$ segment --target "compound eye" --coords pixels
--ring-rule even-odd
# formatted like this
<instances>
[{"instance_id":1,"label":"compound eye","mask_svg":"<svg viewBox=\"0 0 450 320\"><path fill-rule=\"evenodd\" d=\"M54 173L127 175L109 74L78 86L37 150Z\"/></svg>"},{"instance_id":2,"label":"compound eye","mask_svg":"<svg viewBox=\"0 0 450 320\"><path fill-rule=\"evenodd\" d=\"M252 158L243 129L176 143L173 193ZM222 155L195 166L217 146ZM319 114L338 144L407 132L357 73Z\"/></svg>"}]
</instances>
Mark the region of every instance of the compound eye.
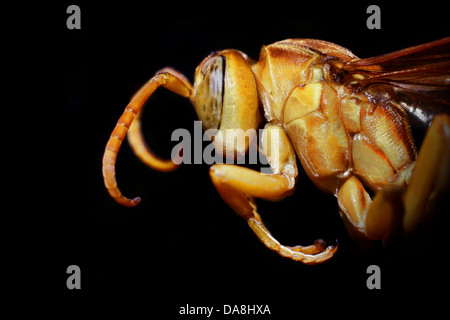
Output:
<instances>
[{"instance_id":1,"label":"compound eye","mask_svg":"<svg viewBox=\"0 0 450 320\"><path fill-rule=\"evenodd\" d=\"M219 127L221 120L223 105L224 90L225 70L225 58L222 56L214 56L207 60L201 67L201 73L203 77L203 80L197 88L195 96L195 109L204 129L216 129Z\"/></svg>"}]
</instances>

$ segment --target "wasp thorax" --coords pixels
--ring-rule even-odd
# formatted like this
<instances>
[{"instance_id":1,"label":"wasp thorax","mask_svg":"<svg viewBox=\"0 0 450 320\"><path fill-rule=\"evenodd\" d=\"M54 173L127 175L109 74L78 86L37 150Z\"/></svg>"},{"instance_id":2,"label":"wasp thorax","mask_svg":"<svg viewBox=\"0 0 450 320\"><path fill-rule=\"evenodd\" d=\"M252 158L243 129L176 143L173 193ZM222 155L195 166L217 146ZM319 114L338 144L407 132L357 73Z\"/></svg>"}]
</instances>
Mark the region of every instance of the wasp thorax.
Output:
<instances>
[{"instance_id":1,"label":"wasp thorax","mask_svg":"<svg viewBox=\"0 0 450 320\"><path fill-rule=\"evenodd\" d=\"M225 60L223 56L215 56L205 60L203 64L200 67L200 74L195 78L200 83L196 83L195 100L194 104L198 116L202 123L203 129L216 129L219 127L221 119L223 105L225 69Z\"/></svg>"}]
</instances>

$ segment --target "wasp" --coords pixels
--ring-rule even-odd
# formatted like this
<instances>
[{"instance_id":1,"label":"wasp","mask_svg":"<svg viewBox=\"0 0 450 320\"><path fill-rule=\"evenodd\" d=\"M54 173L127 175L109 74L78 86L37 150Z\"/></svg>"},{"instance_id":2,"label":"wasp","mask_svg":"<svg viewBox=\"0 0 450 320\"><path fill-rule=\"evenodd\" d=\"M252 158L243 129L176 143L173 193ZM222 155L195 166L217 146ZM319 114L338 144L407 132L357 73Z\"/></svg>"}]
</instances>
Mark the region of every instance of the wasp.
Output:
<instances>
[{"instance_id":1,"label":"wasp","mask_svg":"<svg viewBox=\"0 0 450 320\"><path fill-rule=\"evenodd\" d=\"M195 70L193 87L185 76L171 68L165 68L156 73L134 96L118 121L107 143L103 159L103 174L105 186L114 200L123 206L136 206L141 198L128 199L119 191L115 176L115 163L121 144L127 134L130 145L138 157L151 168L162 171L171 171L177 167L173 160L162 160L148 148L141 130L141 113L144 105L157 88L162 87L190 100L205 130L214 129L223 134L214 136L214 147L223 154L236 156L248 152L249 143L233 144L245 130L263 128L261 139L275 143L277 152L263 144L261 150L267 158L271 169L271 174L264 174L244 166L221 163L212 165L209 172L212 182L222 198L238 215L246 220L251 229L265 246L285 257L308 264L318 264L330 259L337 250L337 246L326 246L324 241L319 240L308 246L286 246L278 242L266 228L257 210L256 198L280 200L292 193L297 182L298 168L297 157L307 175L318 188L336 197L340 214L351 236L360 240L387 240L394 232L406 236L411 235L433 212L448 188L450 167L449 155L450 145L450 37L371 58L360 59L349 50L333 43L311 39L290 39L263 46L258 61L254 61L241 51L228 49L212 53L203 60ZM411 126L414 122L428 128L419 152L413 139Z\"/></svg>"}]
</instances>

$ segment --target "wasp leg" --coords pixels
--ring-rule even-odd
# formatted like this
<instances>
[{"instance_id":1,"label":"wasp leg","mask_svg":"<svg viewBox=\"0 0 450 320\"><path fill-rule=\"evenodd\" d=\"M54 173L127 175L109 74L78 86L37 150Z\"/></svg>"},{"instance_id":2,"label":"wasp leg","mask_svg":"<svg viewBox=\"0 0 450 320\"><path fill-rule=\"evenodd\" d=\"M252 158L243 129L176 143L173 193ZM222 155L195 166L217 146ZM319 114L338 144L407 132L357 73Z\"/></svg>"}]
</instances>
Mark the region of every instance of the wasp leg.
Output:
<instances>
[{"instance_id":1,"label":"wasp leg","mask_svg":"<svg viewBox=\"0 0 450 320\"><path fill-rule=\"evenodd\" d=\"M285 257L308 264L320 263L332 257L337 248L329 247L323 252L316 254L322 247L321 242L317 242L316 245L305 247L298 246L294 247L283 246L273 237L264 225L257 211L254 196L265 198L272 198L290 190L289 178L279 175L265 175L249 169L233 165L222 165L218 164L211 167L210 172L211 177L214 184L219 193L226 203L239 215L246 220L251 228L261 241L270 249L275 251Z\"/></svg>"},{"instance_id":2,"label":"wasp leg","mask_svg":"<svg viewBox=\"0 0 450 320\"><path fill-rule=\"evenodd\" d=\"M172 69L166 68L159 72L151 79L135 94L119 119L110 137L106 146L103 158L103 168L102 168L105 186L113 199L120 204L127 206L135 206L140 202L140 198L129 199L122 194L117 185L115 174L115 166L117 155L120 149L121 144L134 120L135 120L148 99L158 87L162 86L184 97L190 97L192 91L192 87L185 77ZM138 126L132 129L131 140L137 143L132 145L133 149L139 156L147 157L151 165L157 169L171 168L171 165L163 161L157 161L157 157L146 151L142 146L143 138L140 132L139 118L138 121Z\"/></svg>"},{"instance_id":3,"label":"wasp leg","mask_svg":"<svg viewBox=\"0 0 450 320\"><path fill-rule=\"evenodd\" d=\"M365 226L365 235L372 240L386 240L389 236L400 234L401 220L403 209L402 200L402 196L405 186L392 184L386 186L375 195L366 215Z\"/></svg>"},{"instance_id":4,"label":"wasp leg","mask_svg":"<svg viewBox=\"0 0 450 320\"><path fill-rule=\"evenodd\" d=\"M316 254L325 250L325 246L326 242L321 239L319 239L315 241L313 245L307 246L302 246L298 245L293 247L286 246L289 248L294 251L298 251L303 253L306 254Z\"/></svg>"},{"instance_id":5,"label":"wasp leg","mask_svg":"<svg viewBox=\"0 0 450 320\"><path fill-rule=\"evenodd\" d=\"M399 224L399 213L402 212L401 197L403 189L402 185L389 185L377 193L373 200L372 200L360 181L356 176L352 176L341 186L337 194L338 203L340 208L340 212L350 236L366 249L372 246L371 240L385 240L396 228Z\"/></svg>"},{"instance_id":6,"label":"wasp leg","mask_svg":"<svg viewBox=\"0 0 450 320\"><path fill-rule=\"evenodd\" d=\"M444 201L445 193L448 192L450 184L450 116L442 114L435 117L430 127L427 132L423 142L408 186L404 196L404 203L403 230L405 234L410 235L417 227L421 223L425 223L432 215L436 210L437 204Z\"/></svg>"},{"instance_id":7,"label":"wasp leg","mask_svg":"<svg viewBox=\"0 0 450 320\"><path fill-rule=\"evenodd\" d=\"M372 201L359 180L353 176L342 185L337 196L340 207L351 224L358 233L359 240L365 237L371 240L386 240L391 237L401 234L410 235L416 230L419 224L426 224L427 219L431 218L439 202L444 201L444 195L448 190L450 183L450 117L446 115L440 115L435 118L426 135L416 162L408 185L394 183L386 186L376 194Z\"/></svg>"},{"instance_id":8,"label":"wasp leg","mask_svg":"<svg viewBox=\"0 0 450 320\"><path fill-rule=\"evenodd\" d=\"M399 223L395 219L401 211L401 186L389 186L377 193L373 200L371 198L360 181L356 176L351 176L340 188L337 194L337 198L342 218L350 236L359 243L361 249L370 249L374 244L369 240L375 240L386 239L390 232L394 230L394 226Z\"/></svg>"},{"instance_id":9,"label":"wasp leg","mask_svg":"<svg viewBox=\"0 0 450 320\"><path fill-rule=\"evenodd\" d=\"M341 216L345 223L347 229L352 237L359 241L364 241L365 239L364 232L365 234L365 223L367 211L372 201L368 193L367 193L359 179L356 176L352 176L346 180L337 193L337 198L340 209Z\"/></svg>"},{"instance_id":10,"label":"wasp leg","mask_svg":"<svg viewBox=\"0 0 450 320\"><path fill-rule=\"evenodd\" d=\"M297 168L295 162L295 155L288 139L282 128L276 125L268 124L265 129L263 140L277 141L277 149L265 147L264 149L274 174L263 174L256 171L234 165L220 164L213 165L210 170L210 176L216 188L223 199L238 215L247 220L250 227L262 242L270 249L285 257L308 264L322 263L332 257L337 248L331 246L323 251L323 242L317 240L314 245L305 247L300 246L292 247L281 245L270 233L264 225L257 211L254 197L272 199L280 197L292 190L295 185L295 179L297 175Z\"/></svg>"}]
</instances>

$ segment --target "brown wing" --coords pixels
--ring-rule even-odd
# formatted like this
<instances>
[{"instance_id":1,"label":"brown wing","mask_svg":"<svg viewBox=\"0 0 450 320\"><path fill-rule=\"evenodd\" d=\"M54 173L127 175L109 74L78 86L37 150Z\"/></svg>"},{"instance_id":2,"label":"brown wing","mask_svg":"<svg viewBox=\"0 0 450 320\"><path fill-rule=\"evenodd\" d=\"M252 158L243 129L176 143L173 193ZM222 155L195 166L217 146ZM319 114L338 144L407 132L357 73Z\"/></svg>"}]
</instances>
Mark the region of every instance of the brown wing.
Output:
<instances>
[{"instance_id":1,"label":"brown wing","mask_svg":"<svg viewBox=\"0 0 450 320\"><path fill-rule=\"evenodd\" d=\"M354 89L359 91L363 90L371 101L382 103L383 95L377 94L379 88L391 87L396 93L399 105L412 117L415 124L421 126L428 126L435 114L440 113L450 113L450 37L417 46L408 48L391 53L370 58L350 61L346 63L341 67L345 75L342 81Z\"/></svg>"}]
</instances>

